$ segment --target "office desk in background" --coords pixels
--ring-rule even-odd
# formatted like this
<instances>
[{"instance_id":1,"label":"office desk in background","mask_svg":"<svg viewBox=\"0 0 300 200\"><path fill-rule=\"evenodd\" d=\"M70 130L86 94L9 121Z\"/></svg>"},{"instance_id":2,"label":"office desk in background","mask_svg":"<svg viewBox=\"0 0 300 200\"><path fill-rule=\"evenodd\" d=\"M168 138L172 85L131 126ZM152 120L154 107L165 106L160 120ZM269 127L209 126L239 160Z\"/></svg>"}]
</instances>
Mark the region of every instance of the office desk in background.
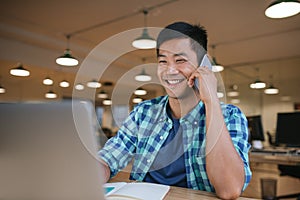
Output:
<instances>
[{"instance_id":1,"label":"office desk in background","mask_svg":"<svg viewBox=\"0 0 300 200\"><path fill-rule=\"evenodd\" d=\"M281 165L291 165L295 166L296 165L300 166L300 154L289 154L291 153L283 154L272 153L258 152L250 152L249 156L251 164L252 163L265 163Z\"/></svg>"},{"instance_id":2,"label":"office desk in background","mask_svg":"<svg viewBox=\"0 0 300 200\"><path fill-rule=\"evenodd\" d=\"M181 199L190 200L200 199L203 200L211 200L220 199L213 193L198 190L194 190L186 188L172 186L171 185L170 190L164 199L165 200L183 200ZM129 178L129 174L128 172L120 171L116 176L112 178L109 182L132 182L127 178ZM251 200L251 198L240 197L238 200Z\"/></svg>"},{"instance_id":3,"label":"office desk in background","mask_svg":"<svg viewBox=\"0 0 300 200\"><path fill-rule=\"evenodd\" d=\"M258 198L261 198L261 178L271 178L277 180L277 196L300 192L300 180L289 176L282 176L278 168L278 165L300 166L300 155L296 154L286 153L288 154L265 152L250 152L249 154L250 164L252 172L252 178L249 185L244 192L243 196ZM276 151L278 149L272 149Z\"/></svg>"}]
</instances>

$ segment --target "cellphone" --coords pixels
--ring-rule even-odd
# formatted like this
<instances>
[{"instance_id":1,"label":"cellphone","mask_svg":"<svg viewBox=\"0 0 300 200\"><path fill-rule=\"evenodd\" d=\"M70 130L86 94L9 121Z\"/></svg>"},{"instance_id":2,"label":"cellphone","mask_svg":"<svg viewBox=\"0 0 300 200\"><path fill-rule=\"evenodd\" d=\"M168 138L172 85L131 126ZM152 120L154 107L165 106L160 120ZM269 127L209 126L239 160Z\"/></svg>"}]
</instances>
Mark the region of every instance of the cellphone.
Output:
<instances>
[{"instance_id":1,"label":"cellphone","mask_svg":"<svg viewBox=\"0 0 300 200\"><path fill-rule=\"evenodd\" d=\"M210 61L210 59L209 59L207 54L205 54L202 59L201 63L199 67L202 67L207 66L211 71L212 69L212 65ZM198 85L199 83L198 78L195 78L194 84L195 88L199 91Z\"/></svg>"}]
</instances>

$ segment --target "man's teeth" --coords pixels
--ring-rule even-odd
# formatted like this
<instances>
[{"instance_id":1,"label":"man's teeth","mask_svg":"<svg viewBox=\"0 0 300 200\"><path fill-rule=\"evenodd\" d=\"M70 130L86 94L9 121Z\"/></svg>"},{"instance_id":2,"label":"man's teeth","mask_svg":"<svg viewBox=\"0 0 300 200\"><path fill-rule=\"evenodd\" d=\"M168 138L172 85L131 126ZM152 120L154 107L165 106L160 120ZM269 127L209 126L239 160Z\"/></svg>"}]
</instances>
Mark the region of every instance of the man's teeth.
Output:
<instances>
[{"instance_id":1,"label":"man's teeth","mask_svg":"<svg viewBox=\"0 0 300 200\"><path fill-rule=\"evenodd\" d=\"M170 84L176 84L180 82L180 80L168 80L167 82Z\"/></svg>"}]
</instances>

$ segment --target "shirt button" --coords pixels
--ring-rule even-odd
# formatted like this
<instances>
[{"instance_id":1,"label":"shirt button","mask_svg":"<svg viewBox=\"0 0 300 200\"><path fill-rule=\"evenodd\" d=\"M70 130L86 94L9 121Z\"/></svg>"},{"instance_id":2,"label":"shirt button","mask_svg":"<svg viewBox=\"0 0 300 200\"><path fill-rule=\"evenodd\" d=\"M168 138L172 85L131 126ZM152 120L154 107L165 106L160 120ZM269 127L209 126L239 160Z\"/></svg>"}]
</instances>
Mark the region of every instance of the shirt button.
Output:
<instances>
[{"instance_id":1,"label":"shirt button","mask_svg":"<svg viewBox=\"0 0 300 200\"><path fill-rule=\"evenodd\" d=\"M150 163L150 159L149 160L148 158L147 163Z\"/></svg>"},{"instance_id":2,"label":"shirt button","mask_svg":"<svg viewBox=\"0 0 300 200\"><path fill-rule=\"evenodd\" d=\"M160 140L163 140L163 136L160 136Z\"/></svg>"},{"instance_id":3,"label":"shirt button","mask_svg":"<svg viewBox=\"0 0 300 200\"><path fill-rule=\"evenodd\" d=\"M194 125L197 125L199 123L196 121L195 120Z\"/></svg>"},{"instance_id":4,"label":"shirt button","mask_svg":"<svg viewBox=\"0 0 300 200\"><path fill-rule=\"evenodd\" d=\"M159 120L160 122L163 121L163 118L160 118Z\"/></svg>"}]
</instances>

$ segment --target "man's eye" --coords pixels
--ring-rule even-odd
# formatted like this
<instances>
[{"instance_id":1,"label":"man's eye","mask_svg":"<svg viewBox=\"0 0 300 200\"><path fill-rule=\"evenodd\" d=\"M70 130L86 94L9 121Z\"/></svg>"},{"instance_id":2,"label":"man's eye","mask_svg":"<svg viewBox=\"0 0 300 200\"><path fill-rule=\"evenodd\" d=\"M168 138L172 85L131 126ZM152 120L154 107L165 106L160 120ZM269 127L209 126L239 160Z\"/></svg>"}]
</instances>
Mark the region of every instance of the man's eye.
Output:
<instances>
[{"instance_id":1,"label":"man's eye","mask_svg":"<svg viewBox=\"0 0 300 200\"><path fill-rule=\"evenodd\" d=\"M177 64L181 64L186 62L186 59L177 59L176 62Z\"/></svg>"},{"instance_id":2,"label":"man's eye","mask_svg":"<svg viewBox=\"0 0 300 200\"><path fill-rule=\"evenodd\" d=\"M166 64L168 62L165 60L159 60L159 64Z\"/></svg>"}]
</instances>

